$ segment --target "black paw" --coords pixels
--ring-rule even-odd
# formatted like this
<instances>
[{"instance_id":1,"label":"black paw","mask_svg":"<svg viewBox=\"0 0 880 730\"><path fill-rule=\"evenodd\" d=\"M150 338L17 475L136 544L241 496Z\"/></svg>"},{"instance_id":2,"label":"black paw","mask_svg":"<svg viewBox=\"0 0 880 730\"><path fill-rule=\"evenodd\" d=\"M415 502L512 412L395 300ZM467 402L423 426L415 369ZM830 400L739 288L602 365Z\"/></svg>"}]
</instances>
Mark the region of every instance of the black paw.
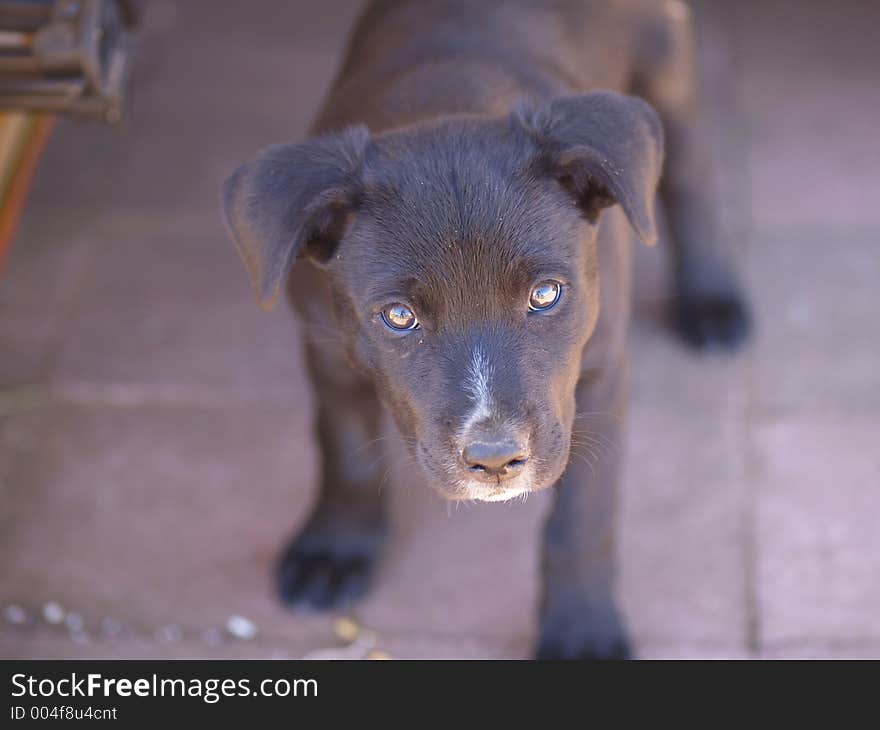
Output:
<instances>
[{"instance_id":1,"label":"black paw","mask_svg":"<svg viewBox=\"0 0 880 730\"><path fill-rule=\"evenodd\" d=\"M749 334L751 326L750 316L741 296L735 293L725 294L680 294L675 303L674 312L674 325L677 332L687 344L698 350L721 349L734 350L745 342Z\"/></svg>"},{"instance_id":2,"label":"black paw","mask_svg":"<svg viewBox=\"0 0 880 730\"><path fill-rule=\"evenodd\" d=\"M327 610L345 606L363 596L368 590L379 555L384 532L381 528L360 526L349 528L310 524L293 540L280 557L276 570L277 587L282 602L291 607L318 610Z\"/></svg>"},{"instance_id":3,"label":"black paw","mask_svg":"<svg viewBox=\"0 0 880 730\"><path fill-rule=\"evenodd\" d=\"M598 616L585 611L571 616L543 620L538 645L535 652L535 658L539 660L627 660L633 656L626 632L616 612Z\"/></svg>"}]
</instances>

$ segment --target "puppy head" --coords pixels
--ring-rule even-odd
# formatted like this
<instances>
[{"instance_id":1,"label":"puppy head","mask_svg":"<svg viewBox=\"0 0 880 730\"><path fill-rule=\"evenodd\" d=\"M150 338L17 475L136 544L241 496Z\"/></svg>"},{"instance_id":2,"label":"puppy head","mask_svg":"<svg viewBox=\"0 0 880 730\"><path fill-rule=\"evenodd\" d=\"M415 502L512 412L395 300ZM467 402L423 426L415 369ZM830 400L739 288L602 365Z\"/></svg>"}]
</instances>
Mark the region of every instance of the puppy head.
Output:
<instances>
[{"instance_id":1,"label":"puppy head","mask_svg":"<svg viewBox=\"0 0 880 730\"><path fill-rule=\"evenodd\" d=\"M271 147L235 172L224 186L223 202L227 220L263 306L271 306L297 257L305 256L326 269L333 286L336 317L352 364L370 375L434 488L451 499L503 500L554 484L567 464L582 349L592 333L598 316L598 280L595 244L597 219L602 208L619 203L641 238L654 241L653 198L662 162L662 131L653 110L639 100L605 91L561 98L539 107L521 107L505 118L457 117L372 136L362 127L302 143Z\"/></svg>"}]
</instances>

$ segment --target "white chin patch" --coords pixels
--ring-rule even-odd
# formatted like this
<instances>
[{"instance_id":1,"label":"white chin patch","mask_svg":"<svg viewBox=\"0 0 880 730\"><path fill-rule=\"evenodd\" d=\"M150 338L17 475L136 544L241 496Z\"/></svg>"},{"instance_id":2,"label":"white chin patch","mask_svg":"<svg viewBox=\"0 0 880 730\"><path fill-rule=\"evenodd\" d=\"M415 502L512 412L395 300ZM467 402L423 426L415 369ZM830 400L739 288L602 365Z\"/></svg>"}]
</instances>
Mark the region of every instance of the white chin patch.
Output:
<instances>
[{"instance_id":1,"label":"white chin patch","mask_svg":"<svg viewBox=\"0 0 880 730\"><path fill-rule=\"evenodd\" d=\"M514 488L502 492L481 494L474 497L477 501L488 502L506 502L520 497L528 492L528 489L518 489Z\"/></svg>"}]
</instances>

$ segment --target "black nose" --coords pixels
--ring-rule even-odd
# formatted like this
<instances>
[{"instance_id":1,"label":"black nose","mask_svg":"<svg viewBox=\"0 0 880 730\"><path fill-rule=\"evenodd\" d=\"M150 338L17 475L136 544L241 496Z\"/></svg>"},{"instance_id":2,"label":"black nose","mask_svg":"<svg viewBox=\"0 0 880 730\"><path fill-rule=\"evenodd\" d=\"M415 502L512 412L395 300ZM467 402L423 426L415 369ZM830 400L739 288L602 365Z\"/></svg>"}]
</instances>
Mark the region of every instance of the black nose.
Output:
<instances>
[{"instance_id":1,"label":"black nose","mask_svg":"<svg viewBox=\"0 0 880 730\"><path fill-rule=\"evenodd\" d=\"M494 481L512 478L522 470L529 458L528 449L520 441L502 439L498 441L476 441L469 444L462 450L462 459L470 471L478 478Z\"/></svg>"}]
</instances>

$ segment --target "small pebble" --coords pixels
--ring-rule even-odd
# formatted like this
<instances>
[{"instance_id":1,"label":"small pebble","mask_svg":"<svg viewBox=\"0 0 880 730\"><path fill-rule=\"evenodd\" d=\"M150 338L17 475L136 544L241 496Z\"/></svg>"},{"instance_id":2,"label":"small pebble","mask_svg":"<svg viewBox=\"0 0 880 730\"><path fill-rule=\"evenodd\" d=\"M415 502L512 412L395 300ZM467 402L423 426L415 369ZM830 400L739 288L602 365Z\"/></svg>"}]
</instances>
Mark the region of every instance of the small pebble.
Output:
<instances>
[{"instance_id":1,"label":"small pebble","mask_svg":"<svg viewBox=\"0 0 880 730\"><path fill-rule=\"evenodd\" d=\"M66 615L64 620L67 627L71 632L75 632L82 631L84 626L84 622L82 617L79 613L71 612Z\"/></svg>"},{"instance_id":2,"label":"small pebble","mask_svg":"<svg viewBox=\"0 0 880 730\"><path fill-rule=\"evenodd\" d=\"M175 625L167 625L158 628L155 633L156 640L164 644L176 643L181 640L182 636L181 629Z\"/></svg>"},{"instance_id":3,"label":"small pebble","mask_svg":"<svg viewBox=\"0 0 880 730\"><path fill-rule=\"evenodd\" d=\"M229 634L236 638L248 640L254 638L257 633L257 627L251 620L239 615L231 615L226 622L226 629Z\"/></svg>"},{"instance_id":4,"label":"small pebble","mask_svg":"<svg viewBox=\"0 0 880 730\"><path fill-rule=\"evenodd\" d=\"M339 618L335 623L334 630L336 636L345 641L351 642L357 639L357 638L360 633L360 627L355 621L346 617Z\"/></svg>"},{"instance_id":5,"label":"small pebble","mask_svg":"<svg viewBox=\"0 0 880 730\"><path fill-rule=\"evenodd\" d=\"M7 622L13 624L22 624L26 623L28 617L24 608L16 604L10 604L4 608L4 617Z\"/></svg>"},{"instance_id":6,"label":"small pebble","mask_svg":"<svg viewBox=\"0 0 880 730\"><path fill-rule=\"evenodd\" d=\"M65 612L63 607L58 603L53 601L45 604L42 609L42 616L47 623L54 624L59 624L65 619Z\"/></svg>"},{"instance_id":7,"label":"small pebble","mask_svg":"<svg viewBox=\"0 0 880 730\"><path fill-rule=\"evenodd\" d=\"M376 642L376 636L374 632L368 631L362 631L355 641L349 643L342 647L338 647L323 649L319 648L308 653L301 658L311 660L358 660L366 658L371 651L375 650Z\"/></svg>"},{"instance_id":8,"label":"small pebble","mask_svg":"<svg viewBox=\"0 0 880 730\"><path fill-rule=\"evenodd\" d=\"M391 655L381 650L372 650L367 654L366 658L370 660L388 660L392 659Z\"/></svg>"}]
</instances>

